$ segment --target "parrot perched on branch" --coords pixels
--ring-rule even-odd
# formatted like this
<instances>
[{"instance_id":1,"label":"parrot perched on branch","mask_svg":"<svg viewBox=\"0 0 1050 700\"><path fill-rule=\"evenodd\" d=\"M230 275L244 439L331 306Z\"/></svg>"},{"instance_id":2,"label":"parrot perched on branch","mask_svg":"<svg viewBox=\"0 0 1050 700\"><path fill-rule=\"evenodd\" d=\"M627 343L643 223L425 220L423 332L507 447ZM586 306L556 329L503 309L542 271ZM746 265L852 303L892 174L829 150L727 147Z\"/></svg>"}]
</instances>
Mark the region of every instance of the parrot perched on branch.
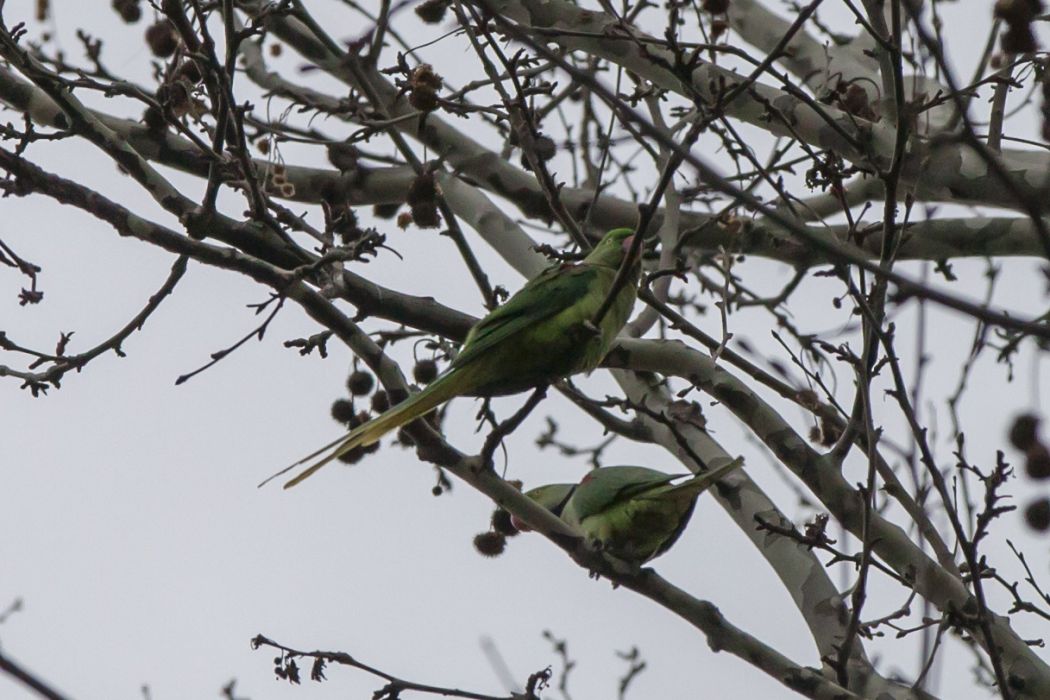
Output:
<instances>
[{"instance_id":1,"label":"parrot perched on branch","mask_svg":"<svg viewBox=\"0 0 1050 700\"><path fill-rule=\"evenodd\" d=\"M675 543L690 519L698 496L726 474L742 465L744 460L738 458L720 467L690 476L679 483L671 483L687 475L673 475L640 466L614 466L597 468L585 475L579 484L550 484L525 492L528 496L560 517L567 524L580 530L589 544L629 563L641 565L665 552ZM527 530L527 525L512 517L515 527Z\"/></svg>"},{"instance_id":2,"label":"parrot perched on branch","mask_svg":"<svg viewBox=\"0 0 1050 700\"><path fill-rule=\"evenodd\" d=\"M636 297L640 265L633 261L607 312L595 326L594 320L605 299L614 289L614 280L632 245L632 229L622 228L609 231L581 262L556 264L546 269L473 327L448 371L419 392L294 464L291 468L329 452L284 485L287 489L306 479L324 465L353 448L373 444L385 434L424 415L456 396L496 396L521 392L581 372L591 371L600 363L629 316Z\"/></svg>"}]
</instances>

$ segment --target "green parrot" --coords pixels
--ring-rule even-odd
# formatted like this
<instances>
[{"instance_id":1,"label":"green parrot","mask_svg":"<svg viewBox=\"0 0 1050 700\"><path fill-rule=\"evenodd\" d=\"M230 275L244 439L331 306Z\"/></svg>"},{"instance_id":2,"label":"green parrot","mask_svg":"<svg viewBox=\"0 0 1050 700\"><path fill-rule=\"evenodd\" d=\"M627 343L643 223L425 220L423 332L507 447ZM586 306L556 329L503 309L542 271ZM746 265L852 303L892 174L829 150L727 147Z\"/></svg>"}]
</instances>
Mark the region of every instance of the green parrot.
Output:
<instances>
[{"instance_id":1,"label":"green parrot","mask_svg":"<svg viewBox=\"0 0 1050 700\"><path fill-rule=\"evenodd\" d=\"M563 521L581 531L588 543L625 561L639 566L665 552L675 543L690 519L698 496L726 474L742 465L744 460L738 458L720 467L695 475L673 475L640 466L614 466L598 468L585 475L579 484L551 484L531 490L526 494L561 517ZM687 476L686 480L676 484L672 482Z\"/></svg>"},{"instance_id":2,"label":"green parrot","mask_svg":"<svg viewBox=\"0 0 1050 700\"><path fill-rule=\"evenodd\" d=\"M635 302L640 265L635 261L626 280L597 328L592 321L612 288L616 274L632 245L633 229L621 228L609 231L581 262L553 264L470 329L462 349L446 372L421 391L296 463L292 468L331 451L284 485L285 489L295 486L332 460L357 446L369 446L387 433L422 416L456 396L497 396L521 392L576 373L590 371L600 363L626 321Z\"/></svg>"}]
</instances>

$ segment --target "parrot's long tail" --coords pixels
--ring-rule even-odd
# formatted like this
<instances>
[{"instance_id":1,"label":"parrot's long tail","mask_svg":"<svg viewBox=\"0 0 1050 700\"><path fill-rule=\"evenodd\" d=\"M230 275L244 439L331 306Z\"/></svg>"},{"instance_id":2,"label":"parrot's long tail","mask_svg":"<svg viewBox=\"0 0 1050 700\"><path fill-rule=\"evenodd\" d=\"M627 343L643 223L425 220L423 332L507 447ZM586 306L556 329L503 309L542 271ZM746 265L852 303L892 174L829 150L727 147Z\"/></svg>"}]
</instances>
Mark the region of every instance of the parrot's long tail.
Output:
<instances>
[{"instance_id":1,"label":"parrot's long tail","mask_svg":"<svg viewBox=\"0 0 1050 700\"><path fill-rule=\"evenodd\" d=\"M697 474L684 482L672 486L668 491L693 494L697 495L707 490L726 474L742 466L744 462L743 457L739 457L726 464L703 473Z\"/></svg>"},{"instance_id":2,"label":"parrot's long tail","mask_svg":"<svg viewBox=\"0 0 1050 700\"><path fill-rule=\"evenodd\" d=\"M321 458L283 485L285 489L293 487L312 475L322 467L356 447L365 447L378 441L386 434L428 413L438 406L456 396L460 383L457 370L453 370L437 379L424 390L414 394L404 401L375 418L355 428L344 436L322 447L264 481L260 486L272 479L327 452L329 453Z\"/></svg>"}]
</instances>

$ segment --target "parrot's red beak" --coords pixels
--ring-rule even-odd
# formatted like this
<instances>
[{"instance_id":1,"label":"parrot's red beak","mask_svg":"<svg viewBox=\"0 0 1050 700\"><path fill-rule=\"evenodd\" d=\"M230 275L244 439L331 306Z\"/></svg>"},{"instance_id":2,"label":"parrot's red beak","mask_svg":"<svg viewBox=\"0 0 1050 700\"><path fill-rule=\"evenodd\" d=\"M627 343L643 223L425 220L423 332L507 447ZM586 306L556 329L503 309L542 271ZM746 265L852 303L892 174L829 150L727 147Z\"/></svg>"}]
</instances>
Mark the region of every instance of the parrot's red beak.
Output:
<instances>
[{"instance_id":1,"label":"parrot's red beak","mask_svg":"<svg viewBox=\"0 0 1050 700\"><path fill-rule=\"evenodd\" d=\"M516 529L520 532L528 532L532 530L525 522L521 520L515 515L511 515L511 523L515 529Z\"/></svg>"},{"instance_id":2,"label":"parrot's red beak","mask_svg":"<svg viewBox=\"0 0 1050 700\"><path fill-rule=\"evenodd\" d=\"M632 234L623 241L622 246L622 250L625 254L629 252L633 244L636 234Z\"/></svg>"}]
</instances>

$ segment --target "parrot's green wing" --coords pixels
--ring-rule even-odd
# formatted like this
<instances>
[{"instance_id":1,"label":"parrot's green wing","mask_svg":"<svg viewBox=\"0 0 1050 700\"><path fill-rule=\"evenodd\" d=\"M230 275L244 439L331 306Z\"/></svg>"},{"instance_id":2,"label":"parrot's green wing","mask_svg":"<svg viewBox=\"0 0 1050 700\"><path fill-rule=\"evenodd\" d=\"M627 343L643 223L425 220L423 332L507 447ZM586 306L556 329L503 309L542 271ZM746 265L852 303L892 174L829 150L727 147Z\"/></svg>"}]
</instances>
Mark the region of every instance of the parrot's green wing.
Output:
<instances>
[{"instance_id":1,"label":"parrot's green wing","mask_svg":"<svg viewBox=\"0 0 1050 700\"><path fill-rule=\"evenodd\" d=\"M472 328L467 337L463 349L452 363L452 367L461 367L485 354L488 350L539 322L552 317L578 303L591 291L598 274L591 266L582 263L574 265L565 264L550 267L528 283L503 305L497 308ZM594 308L601 304L600 298Z\"/></svg>"},{"instance_id":2,"label":"parrot's green wing","mask_svg":"<svg viewBox=\"0 0 1050 700\"><path fill-rule=\"evenodd\" d=\"M674 475L640 466L608 466L589 472L581 482L572 499L572 509L575 516L581 519L608 509L614 504L637 496L657 486L669 483L684 475Z\"/></svg>"},{"instance_id":3,"label":"parrot's green wing","mask_svg":"<svg viewBox=\"0 0 1050 700\"><path fill-rule=\"evenodd\" d=\"M682 534L690 519L696 503L696 497L728 473L742 466L744 462L743 458L739 457L721 466L712 468L702 474L695 474L688 481L671 488L686 493L692 492L693 496L689 506L682 514L677 527L662 542L649 558L654 558L664 553L674 545Z\"/></svg>"}]
</instances>

